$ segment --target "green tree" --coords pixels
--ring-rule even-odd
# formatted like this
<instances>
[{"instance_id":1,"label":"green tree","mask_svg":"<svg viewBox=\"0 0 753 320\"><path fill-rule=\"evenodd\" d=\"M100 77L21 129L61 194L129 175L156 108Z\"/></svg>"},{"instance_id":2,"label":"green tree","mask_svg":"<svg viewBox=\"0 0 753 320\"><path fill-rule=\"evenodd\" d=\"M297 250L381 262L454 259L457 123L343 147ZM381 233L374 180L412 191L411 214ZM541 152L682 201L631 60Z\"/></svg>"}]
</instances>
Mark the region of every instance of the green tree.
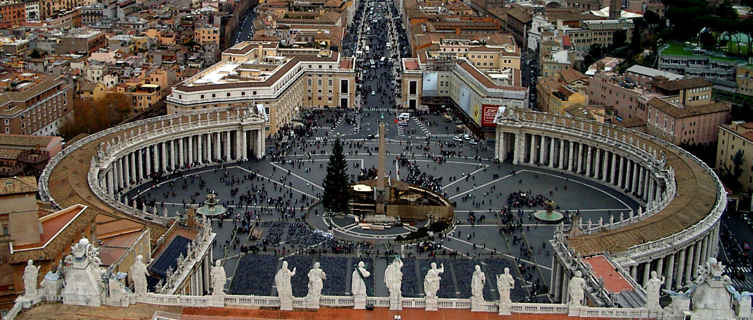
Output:
<instances>
[{"instance_id":1,"label":"green tree","mask_svg":"<svg viewBox=\"0 0 753 320\"><path fill-rule=\"evenodd\" d=\"M349 181L346 170L347 166L341 141L337 139L334 144L327 168L327 173L323 184L324 188L323 201L324 208L334 212L345 212L347 208L349 197Z\"/></svg>"}]
</instances>

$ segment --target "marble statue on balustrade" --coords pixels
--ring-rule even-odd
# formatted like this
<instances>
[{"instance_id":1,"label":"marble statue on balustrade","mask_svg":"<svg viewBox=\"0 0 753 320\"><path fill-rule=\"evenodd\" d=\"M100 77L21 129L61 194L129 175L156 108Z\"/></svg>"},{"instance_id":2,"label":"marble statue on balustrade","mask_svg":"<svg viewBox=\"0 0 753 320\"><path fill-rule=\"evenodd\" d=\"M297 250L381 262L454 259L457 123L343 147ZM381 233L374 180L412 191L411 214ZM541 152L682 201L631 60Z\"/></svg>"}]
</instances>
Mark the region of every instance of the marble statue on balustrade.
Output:
<instances>
[{"instance_id":1,"label":"marble statue on balustrade","mask_svg":"<svg viewBox=\"0 0 753 320\"><path fill-rule=\"evenodd\" d=\"M37 286L39 266L33 266L33 260L29 259L27 265L24 270L23 278L24 282L24 290L25 288L24 296L29 298L36 297L38 294Z\"/></svg>"},{"instance_id":2,"label":"marble statue on balustrade","mask_svg":"<svg viewBox=\"0 0 753 320\"><path fill-rule=\"evenodd\" d=\"M142 255L138 255L135 261L129 270L129 277L133 285L133 290L136 295L141 296L146 295L147 291L147 274L148 276L147 266L144 264Z\"/></svg>"},{"instance_id":3,"label":"marble statue on balustrade","mask_svg":"<svg viewBox=\"0 0 753 320\"><path fill-rule=\"evenodd\" d=\"M665 280L666 279L662 276L660 280L656 271L651 271L651 277L647 283L645 287L646 295L647 297L646 308L650 310L660 310L661 308L659 304L660 292L662 286Z\"/></svg>"},{"instance_id":4,"label":"marble statue on balustrade","mask_svg":"<svg viewBox=\"0 0 753 320\"><path fill-rule=\"evenodd\" d=\"M511 308L512 302L510 296L511 291L515 285L515 281L513 277L510 273L509 268L506 267L503 274L497 275L497 286L500 298L499 305L499 315L509 315L511 312Z\"/></svg>"},{"instance_id":5,"label":"marble statue on balustrade","mask_svg":"<svg viewBox=\"0 0 753 320\"><path fill-rule=\"evenodd\" d=\"M575 271L575 275L569 280L568 285L569 299L568 304L571 306L582 306L584 302L584 292L586 285L585 280L583 279L581 271Z\"/></svg>"},{"instance_id":6,"label":"marble statue on balustrade","mask_svg":"<svg viewBox=\"0 0 753 320\"><path fill-rule=\"evenodd\" d=\"M224 290L225 284L227 280L225 269L222 265L221 260L217 259L214 266L211 269L212 290L212 295L225 295Z\"/></svg>"},{"instance_id":7,"label":"marble statue on balustrade","mask_svg":"<svg viewBox=\"0 0 753 320\"><path fill-rule=\"evenodd\" d=\"M294 267L292 271L288 269L288 265L287 261L283 261L282 266L275 276L275 283L277 287L278 296L280 300L280 306L281 310L293 310L293 297L291 283L291 278L296 274L296 268Z\"/></svg>"},{"instance_id":8,"label":"marble statue on balustrade","mask_svg":"<svg viewBox=\"0 0 753 320\"><path fill-rule=\"evenodd\" d=\"M472 276L471 288L472 298L482 302L484 301L483 293L483 289L486 281L485 273L481 269L480 265L475 265L475 270Z\"/></svg>"},{"instance_id":9,"label":"marble statue on balustrade","mask_svg":"<svg viewBox=\"0 0 753 320\"><path fill-rule=\"evenodd\" d=\"M319 309L320 303L321 294L323 287L323 283L326 278L326 274L320 267L320 262L315 262L313 266L308 273L308 291L307 295L305 299L306 308Z\"/></svg>"},{"instance_id":10,"label":"marble statue on balustrade","mask_svg":"<svg viewBox=\"0 0 753 320\"><path fill-rule=\"evenodd\" d=\"M389 293L390 303L390 310L402 310L402 301L401 303L402 296L401 291L403 272L402 274L401 268L403 267L403 263L400 257L396 257L391 264L389 264L385 270L384 281Z\"/></svg>"},{"instance_id":11,"label":"marble statue on balustrade","mask_svg":"<svg viewBox=\"0 0 753 320\"><path fill-rule=\"evenodd\" d=\"M428 270L424 279L424 289L426 304L426 310L437 310L438 306L438 302L437 293L439 289L441 279L440 274L444 273L444 267L442 263L439 269L434 261L431 264L431 268Z\"/></svg>"},{"instance_id":12,"label":"marble statue on balustrade","mask_svg":"<svg viewBox=\"0 0 753 320\"><path fill-rule=\"evenodd\" d=\"M64 279L65 285L61 293L64 304L91 306L97 307L101 305L104 293L104 284L102 278L104 273L104 269L100 267L99 250L94 247L86 238L83 238L71 247L71 254L65 257L64 262L65 266Z\"/></svg>"},{"instance_id":13,"label":"marble statue on balustrade","mask_svg":"<svg viewBox=\"0 0 753 320\"><path fill-rule=\"evenodd\" d=\"M360 261L353 271L351 280L351 291L354 298L354 309L365 309L366 305L367 291L365 280L367 278L370 276L370 272L366 268L366 262Z\"/></svg>"},{"instance_id":14,"label":"marble statue on balustrade","mask_svg":"<svg viewBox=\"0 0 753 320\"><path fill-rule=\"evenodd\" d=\"M126 307L130 304L129 297L131 296L130 292L124 284L123 281L128 275L125 273L119 272L115 274L108 273L107 279L108 289L108 296L106 300L106 304L115 306L119 306Z\"/></svg>"},{"instance_id":15,"label":"marble statue on balustrade","mask_svg":"<svg viewBox=\"0 0 753 320\"><path fill-rule=\"evenodd\" d=\"M486 281L485 273L481 269L480 265L475 265L475 270L473 273L471 283L471 311L487 311L482 309L485 301L483 295L483 289L485 285Z\"/></svg>"}]
</instances>

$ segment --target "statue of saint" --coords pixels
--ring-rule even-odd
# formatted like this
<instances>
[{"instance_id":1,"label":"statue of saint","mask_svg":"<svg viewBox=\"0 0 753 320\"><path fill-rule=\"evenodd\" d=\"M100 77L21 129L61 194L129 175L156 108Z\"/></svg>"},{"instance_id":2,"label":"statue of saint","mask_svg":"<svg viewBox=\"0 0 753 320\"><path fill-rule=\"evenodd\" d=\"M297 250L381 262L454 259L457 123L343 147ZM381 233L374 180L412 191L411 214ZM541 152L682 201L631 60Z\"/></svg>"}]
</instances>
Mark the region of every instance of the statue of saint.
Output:
<instances>
[{"instance_id":1,"label":"statue of saint","mask_svg":"<svg viewBox=\"0 0 753 320\"><path fill-rule=\"evenodd\" d=\"M660 291L665 279L663 276L659 279L656 271L651 271L651 277L646 284L645 289L647 297L647 301L646 306L649 310L657 310L661 309L660 304L659 306Z\"/></svg>"},{"instance_id":2,"label":"statue of saint","mask_svg":"<svg viewBox=\"0 0 753 320\"><path fill-rule=\"evenodd\" d=\"M475 270L472 277L471 288L472 295L472 299L480 301L484 301L483 293L483 289L486 281L485 273L481 269L480 265L475 265Z\"/></svg>"},{"instance_id":3,"label":"statue of saint","mask_svg":"<svg viewBox=\"0 0 753 320\"><path fill-rule=\"evenodd\" d=\"M354 270L352 274L351 289L352 295L355 297L359 296L362 297L366 297L366 290L365 279L370 276L370 272L366 270L366 266L364 262L360 261L357 266Z\"/></svg>"},{"instance_id":4,"label":"statue of saint","mask_svg":"<svg viewBox=\"0 0 753 320\"><path fill-rule=\"evenodd\" d=\"M25 293L24 295L28 297L33 297L37 295L37 285L39 266L33 266L33 260L29 259L27 265L25 268L23 276Z\"/></svg>"},{"instance_id":5,"label":"statue of saint","mask_svg":"<svg viewBox=\"0 0 753 320\"><path fill-rule=\"evenodd\" d=\"M143 255L137 255L136 260L129 270L129 277L133 283L134 289L134 293L138 295L145 295L147 292L147 282L146 278L148 274L147 268L143 261Z\"/></svg>"},{"instance_id":6,"label":"statue of saint","mask_svg":"<svg viewBox=\"0 0 753 320\"><path fill-rule=\"evenodd\" d=\"M584 301L584 292L586 284L584 278L583 280L581 271L576 271L574 276L570 280L568 283L569 299L568 304L572 306L581 306Z\"/></svg>"},{"instance_id":7,"label":"statue of saint","mask_svg":"<svg viewBox=\"0 0 753 320\"><path fill-rule=\"evenodd\" d=\"M220 259L215 260L215 266L211 268L211 277L212 283L213 295L224 295L224 287L227 279L225 270L221 263Z\"/></svg>"},{"instance_id":8,"label":"statue of saint","mask_svg":"<svg viewBox=\"0 0 753 320\"><path fill-rule=\"evenodd\" d=\"M512 304L510 296L510 291L514 288L515 284L515 280L509 272L509 268L504 268L504 273L497 276L497 285L499 293L500 299L500 305L508 305Z\"/></svg>"},{"instance_id":9,"label":"statue of saint","mask_svg":"<svg viewBox=\"0 0 753 320\"><path fill-rule=\"evenodd\" d=\"M403 274L401 270L403 264L402 260L398 256L393 261L385 270L385 284L388 289L390 297L394 297L401 298L401 290L402 278Z\"/></svg>"},{"instance_id":10,"label":"statue of saint","mask_svg":"<svg viewBox=\"0 0 753 320\"><path fill-rule=\"evenodd\" d=\"M444 268L442 263L440 268L437 268L436 263L432 261L431 267L428 271L424 279L424 289L426 298L431 298L436 299L438 290L439 290L441 277L439 275L444 272Z\"/></svg>"},{"instance_id":11,"label":"statue of saint","mask_svg":"<svg viewBox=\"0 0 753 320\"><path fill-rule=\"evenodd\" d=\"M313 266L308 273L308 290L307 299L310 303L311 306L318 308L321 295L321 292L323 288L323 281L327 278L325 273L320 267L320 262L315 262Z\"/></svg>"},{"instance_id":12,"label":"statue of saint","mask_svg":"<svg viewBox=\"0 0 753 320\"><path fill-rule=\"evenodd\" d=\"M295 275L296 269L294 267L292 271L288 269L288 265L287 261L283 261L281 269L277 273L275 277L275 283L277 287L278 295L281 299L284 298L290 299L292 301L293 296L292 293L292 288L290 282L293 275Z\"/></svg>"}]
</instances>

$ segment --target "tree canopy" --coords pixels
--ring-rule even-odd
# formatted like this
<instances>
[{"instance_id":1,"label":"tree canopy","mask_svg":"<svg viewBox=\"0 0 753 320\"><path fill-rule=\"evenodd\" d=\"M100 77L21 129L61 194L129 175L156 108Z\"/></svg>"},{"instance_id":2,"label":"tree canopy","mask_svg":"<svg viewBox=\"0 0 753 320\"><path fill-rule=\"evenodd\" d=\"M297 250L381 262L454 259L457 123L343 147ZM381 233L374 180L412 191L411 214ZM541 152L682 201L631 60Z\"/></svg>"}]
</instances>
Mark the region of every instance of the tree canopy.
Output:
<instances>
[{"instance_id":1,"label":"tree canopy","mask_svg":"<svg viewBox=\"0 0 753 320\"><path fill-rule=\"evenodd\" d=\"M110 93L98 100L82 98L75 99L73 105L73 117L69 119L61 126L60 131L61 136L66 139L70 139L79 134L84 133L91 134L116 125L126 119L132 109L131 98L119 93Z\"/></svg>"}]
</instances>

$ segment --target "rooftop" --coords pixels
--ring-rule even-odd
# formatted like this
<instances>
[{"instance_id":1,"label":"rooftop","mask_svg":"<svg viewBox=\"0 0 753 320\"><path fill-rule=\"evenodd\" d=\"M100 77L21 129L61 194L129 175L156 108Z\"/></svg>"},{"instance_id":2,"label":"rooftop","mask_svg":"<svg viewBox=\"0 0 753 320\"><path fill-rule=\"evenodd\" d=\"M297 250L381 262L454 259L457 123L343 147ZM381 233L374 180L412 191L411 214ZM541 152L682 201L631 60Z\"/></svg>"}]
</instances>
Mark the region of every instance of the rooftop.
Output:
<instances>
[{"instance_id":1,"label":"rooftop","mask_svg":"<svg viewBox=\"0 0 753 320\"><path fill-rule=\"evenodd\" d=\"M617 293L628 290L634 289L626 279L619 273L614 265L602 255L598 255L584 258L584 261L590 265L596 277L603 279L604 283L604 288L610 293Z\"/></svg>"},{"instance_id":2,"label":"rooftop","mask_svg":"<svg viewBox=\"0 0 753 320\"><path fill-rule=\"evenodd\" d=\"M630 66L626 71L626 73L633 73L641 75L655 78L660 76L665 78L669 80L675 80L682 79L684 76L670 72L651 68L635 64L637 65Z\"/></svg>"},{"instance_id":3,"label":"rooftop","mask_svg":"<svg viewBox=\"0 0 753 320\"><path fill-rule=\"evenodd\" d=\"M11 252L27 250L42 249L59 234L82 213L87 209L87 206L78 204L58 211L40 218L39 219L42 226L42 232L40 235L40 242L28 244L13 246Z\"/></svg>"},{"instance_id":4,"label":"rooftop","mask_svg":"<svg viewBox=\"0 0 753 320\"><path fill-rule=\"evenodd\" d=\"M37 181L35 177L31 176L20 176L22 177L0 178L0 195L7 195L27 193L36 193L38 190Z\"/></svg>"}]
</instances>

